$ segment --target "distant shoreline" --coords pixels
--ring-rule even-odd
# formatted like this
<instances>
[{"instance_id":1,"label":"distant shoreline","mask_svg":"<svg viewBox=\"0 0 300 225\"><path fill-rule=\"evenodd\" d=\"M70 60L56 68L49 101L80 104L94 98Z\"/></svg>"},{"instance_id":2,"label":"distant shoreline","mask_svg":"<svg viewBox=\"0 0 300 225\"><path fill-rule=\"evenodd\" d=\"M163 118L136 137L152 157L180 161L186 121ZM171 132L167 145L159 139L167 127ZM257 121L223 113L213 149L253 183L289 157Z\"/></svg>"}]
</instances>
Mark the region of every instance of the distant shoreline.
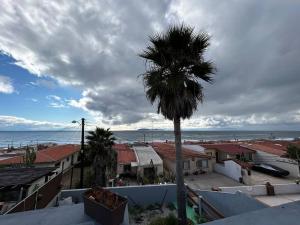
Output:
<instances>
[{"instance_id":1,"label":"distant shoreline","mask_svg":"<svg viewBox=\"0 0 300 225\"><path fill-rule=\"evenodd\" d=\"M182 130L182 140L191 141L234 141L238 140L241 141L265 139L270 140L289 140L289 141L300 138L300 131L188 131ZM0 147L6 147L11 146L18 147L20 146L36 144L48 142L54 142L60 144L75 144L80 143L81 137L81 130L75 131L0 131ZM136 131L113 131L114 135L117 139L117 143L125 143L142 142L144 141L149 142L158 141L163 142L167 140L174 141L174 135L173 131L157 130L142 130Z\"/></svg>"}]
</instances>

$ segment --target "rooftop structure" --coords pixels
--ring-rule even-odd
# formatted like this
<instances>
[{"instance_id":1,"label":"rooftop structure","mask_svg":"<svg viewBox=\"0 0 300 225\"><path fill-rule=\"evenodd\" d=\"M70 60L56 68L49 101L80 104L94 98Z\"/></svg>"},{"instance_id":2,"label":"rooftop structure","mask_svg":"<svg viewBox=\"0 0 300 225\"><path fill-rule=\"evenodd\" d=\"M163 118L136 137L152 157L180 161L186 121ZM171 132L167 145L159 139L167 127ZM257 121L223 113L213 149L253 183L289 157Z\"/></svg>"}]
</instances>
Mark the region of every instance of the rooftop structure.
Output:
<instances>
[{"instance_id":1,"label":"rooftop structure","mask_svg":"<svg viewBox=\"0 0 300 225\"><path fill-rule=\"evenodd\" d=\"M132 145L134 146L132 147L136 155L138 165L141 166L148 166L151 161L153 165L162 165L162 160L156 152L151 146L136 145Z\"/></svg>"},{"instance_id":2,"label":"rooftop structure","mask_svg":"<svg viewBox=\"0 0 300 225\"><path fill-rule=\"evenodd\" d=\"M261 151L275 155L279 156L283 156L286 155L286 147L285 147L281 145L272 144L264 142L256 142L252 143L246 143L242 145L244 147L251 150L257 151Z\"/></svg>"},{"instance_id":3,"label":"rooftop structure","mask_svg":"<svg viewBox=\"0 0 300 225\"><path fill-rule=\"evenodd\" d=\"M250 149L239 145L237 144L225 143L221 143L219 144L201 144L202 147L209 149L215 149L222 152L230 154L242 154L251 153L255 153L255 150Z\"/></svg>"},{"instance_id":4,"label":"rooftop structure","mask_svg":"<svg viewBox=\"0 0 300 225\"><path fill-rule=\"evenodd\" d=\"M185 149L187 149L198 152L203 153L205 152L205 148L199 145L193 144L184 144L181 146Z\"/></svg>"},{"instance_id":5,"label":"rooftop structure","mask_svg":"<svg viewBox=\"0 0 300 225\"><path fill-rule=\"evenodd\" d=\"M16 186L21 186L30 184L34 181L38 179L47 175L52 175L54 168L49 168L45 167L47 168L4 168L0 170L0 189L5 188Z\"/></svg>"},{"instance_id":6,"label":"rooftop structure","mask_svg":"<svg viewBox=\"0 0 300 225\"><path fill-rule=\"evenodd\" d=\"M153 143L152 145L157 153L163 157L171 160L175 160L176 158L176 153L174 144L162 143ZM208 159L211 157L203 153L185 148L184 146L182 149L182 157L183 159L192 158L203 158Z\"/></svg>"},{"instance_id":7,"label":"rooftop structure","mask_svg":"<svg viewBox=\"0 0 300 225\"><path fill-rule=\"evenodd\" d=\"M117 162L120 164L127 164L132 162L136 162L137 161L136 156L134 152L128 145L129 144L115 144L113 147L113 149L115 149L117 153Z\"/></svg>"},{"instance_id":8,"label":"rooftop structure","mask_svg":"<svg viewBox=\"0 0 300 225\"><path fill-rule=\"evenodd\" d=\"M68 144L66 145L60 145L52 147L47 148L36 152L36 159L34 163L36 164L45 163L54 163L60 161L65 158L77 152L79 152L80 148L80 146L78 145ZM18 156L10 158L4 160L0 160L0 165L5 165L20 164L24 163L23 158L22 156Z\"/></svg>"},{"instance_id":9,"label":"rooftop structure","mask_svg":"<svg viewBox=\"0 0 300 225\"><path fill-rule=\"evenodd\" d=\"M210 220L215 220L205 224L212 225L238 225L242 224L249 225L255 224L266 225L272 224L277 225L282 225L297 224L300 216L300 202L294 202L275 207L269 207L253 198L250 195L239 192L235 193L228 193L192 190L188 192L188 199L192 202L198 202L202 215ZM11 214L0 216L0 224L11 225L17 224L22 225L36 225L40 224L51 225L63 225L67 224L74 225L89 225L96 224L95 221L84 213L84 208L82 194L87 189L76 189L74 190L65 190L61 191L58 197L58 206L54 207ZM176 185L172 184L166 185L155 185L135 186L108 188L113 192L123 196L127 196L128 201L128 205L125 210L124 219L122 225L130 225L130 213L129 208L138 204L146 209L147 206L159 203L169 204L176 200ZM195 211L200 210L196 206ZM214 217L206 217L210 215Z\"/></svg>"}]
</instances>

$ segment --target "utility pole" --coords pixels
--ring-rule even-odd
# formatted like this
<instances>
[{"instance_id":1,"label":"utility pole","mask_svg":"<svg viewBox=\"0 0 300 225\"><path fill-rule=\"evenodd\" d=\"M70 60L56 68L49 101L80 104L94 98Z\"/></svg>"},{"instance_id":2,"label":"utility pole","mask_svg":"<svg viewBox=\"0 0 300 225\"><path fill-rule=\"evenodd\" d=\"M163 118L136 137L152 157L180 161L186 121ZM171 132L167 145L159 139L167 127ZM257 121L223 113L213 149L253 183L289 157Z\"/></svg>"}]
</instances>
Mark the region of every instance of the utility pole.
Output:
<instances>
[{"instance_id":1,"label":"utility pole","mask_svg":"<svg viewBox=\"0 0 300 225\"><path fill-rule=\"evenodd\" d=\"M83 184L84 164L84 130L85 120L83 117L81 120L82 131L81 132L81 145L80 156L81 160L80 164L81 162L80 171L80 187L83 188Z\"/></svg>"}]
</instances>

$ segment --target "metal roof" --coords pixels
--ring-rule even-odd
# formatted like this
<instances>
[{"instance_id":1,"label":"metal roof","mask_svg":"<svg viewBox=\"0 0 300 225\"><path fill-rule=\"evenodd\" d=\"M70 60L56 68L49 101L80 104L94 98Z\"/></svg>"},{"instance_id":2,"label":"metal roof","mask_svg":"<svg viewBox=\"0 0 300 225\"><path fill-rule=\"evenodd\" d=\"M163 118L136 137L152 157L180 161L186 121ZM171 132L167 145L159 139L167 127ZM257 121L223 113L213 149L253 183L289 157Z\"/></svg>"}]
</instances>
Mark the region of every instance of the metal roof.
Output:
<instances>
[{"instance_id":1,"label":"metal roof","mask_svg":"<svg viewBox=\"0 0 300 225\"><path fill-rule=\"evenodd\" d=\"M150 165L151 159L154 166L155 165L162 165L163 163L162 159L159 156L154 149L150 146L134 146L132 147L136 155L137 161L139 162L137 162L139 166L143 166Z\"/></svg>"},{"instance_id":2,"label":"metal roof","mask_svg":"<svg viewBox=\"0 0 300 225\"><path fill-rule=\"evenodd\" d=\"M42 177L52 173L52 171L56 169L55 167L50 167L52 168L46 167L42 167L44 168L6 168L0 169L0 187L8 187L20 185L25 185L29 184L38 179Z\"/></svg>"}]
</instances>

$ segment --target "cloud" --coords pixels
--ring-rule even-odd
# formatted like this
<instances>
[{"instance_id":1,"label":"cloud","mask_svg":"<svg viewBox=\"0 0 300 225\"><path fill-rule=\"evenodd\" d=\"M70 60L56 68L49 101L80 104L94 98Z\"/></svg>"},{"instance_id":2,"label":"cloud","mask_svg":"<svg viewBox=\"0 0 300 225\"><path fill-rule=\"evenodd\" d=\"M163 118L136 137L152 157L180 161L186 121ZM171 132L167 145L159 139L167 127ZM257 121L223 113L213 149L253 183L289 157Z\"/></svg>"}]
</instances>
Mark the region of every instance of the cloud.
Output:
<instances>
[{"instance_id":1,"label":"cloud","mask_svg":"<svg viewBox=\"0 0 300 225\"><path fill-rule=\"evenodd\" d=\"M6 0L2 2L0 24L0 49L15 58L18 65L37 75L41 86L46 76L54 79L61 85L71 85L82 91L82 98L57 101L52 107L67 105L85 110L102 122L114 126L125 126L133 128L150 124L156 109L147 102L141 80L136 77L145 71L144 61L137 56L148 43L148 36L166 29L169 24L184 22L195 27L196 31L204 30L212 34L211 45L205 57L214 61L218 69L213 86L204 84L205 101L190 121L183 122L185 127L201 126L208 127L237 127L270 126L285 127L295 123L299 127L300 78L299 74L300 68L299 60L300 56L300 29L298 25L299 15L298 10L300 3L295 1L267 0L263 2L256 0L237 1L233 0L222 2L215 0L192 1L175 0L137 1L74 1L53 1L42 4L38 1L26 1L18 2ZM164 119L158 116L156 124L164 124Z\"/></svg>"},{"instance_id":2,"label":"cloud","mask_svg":"<svg viewBox=\"0 0 300 225\"><path fill-rule=\"evenodd\" d=\"M15 91L11 80L9 77L4 76L0 75L0 93L8 94L12 94Z\"/></svg>"},{"instance_id":3,"label":"cloud","mask_svg":"<svg viewBox=\"0 0 300 225\"><path fill-rule=\"evenodd\" d=\"M53 108L64 108L68 107L66 103L66 100L56 95L50 95L46 96L46 99L50 100L49 101L49 106Z\"/></svg>"},{"instance_id":4,"label":"cloud","mask_svg":"<svg viewBox=\"0 0 300 225\"><path fill-rule=\"evenodd\" d=\"M0 122L1 130L9 130L12 128L14 129L22 127L23 128L35 130L40 129L38 130L64 129L71 129L75 127L74 125L66 123L60 123L45 121L32 120L20 117L10 116L4 115L0 115Z\"/></svg>"},{"instance_id":5,"label":"cloud","mask_svg":"<svg viewBox=\"0 0 300 225\"><path fill-rule=\"evenodd\" d=\"M39 100L35 98L27 98L27 100L29 100L33 102L39 102Z\"/></svg>"},{"instance_id":6,"label":"cloud","mask_svg":"<svg viewBox=\"0 0 300 225\"><path fill-rule=\"evenodd\" d=\"M52 80L40 79L38 79L34 82L30 82L30 85L35 86L45 87L49 89L53 89L57 87L58 86L56 82Z\"/></svg>"}]
</instances>

